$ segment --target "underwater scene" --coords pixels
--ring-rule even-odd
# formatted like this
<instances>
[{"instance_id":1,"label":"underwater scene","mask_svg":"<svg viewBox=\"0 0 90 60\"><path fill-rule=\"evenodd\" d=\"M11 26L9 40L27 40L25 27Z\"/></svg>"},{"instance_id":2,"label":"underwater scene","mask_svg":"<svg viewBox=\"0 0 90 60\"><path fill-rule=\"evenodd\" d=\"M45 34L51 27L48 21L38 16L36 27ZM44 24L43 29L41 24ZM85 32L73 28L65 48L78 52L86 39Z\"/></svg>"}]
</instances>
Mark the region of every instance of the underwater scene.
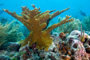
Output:
<instances>
[{"instance_id":1,"label":"underwater scene","mask_svg":"<svg viewBox=\"0 0 90 60\"><path fill-rule=\"evenodd\" d=\"M90 60L90 0L0 0L0 60Z\"/></svg>"}]
</instances>

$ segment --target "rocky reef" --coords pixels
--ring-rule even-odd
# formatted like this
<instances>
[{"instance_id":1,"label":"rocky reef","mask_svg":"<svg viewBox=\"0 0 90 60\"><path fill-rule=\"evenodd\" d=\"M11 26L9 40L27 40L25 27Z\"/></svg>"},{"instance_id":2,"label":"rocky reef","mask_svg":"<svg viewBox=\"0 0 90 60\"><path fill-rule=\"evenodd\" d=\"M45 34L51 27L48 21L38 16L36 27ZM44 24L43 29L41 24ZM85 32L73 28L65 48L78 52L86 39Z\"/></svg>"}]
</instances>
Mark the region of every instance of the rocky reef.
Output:
<instances>
[{"instance_id":1,"label":"rocky reef","mask_svg":"<svg viewBox=\"0 0 90 60\"><path fill-rule=\"evenodd\" d=\"M90 60L90 36L87 34L85 33L80 32L82 31L75 30L73 31L68 35L64 34L63 32L59 34L61 35L57 36L52 35L51 37L53 38L53 42L50 46L48 50L48 51L43 50L45 49L39 50L38 49L36 46L36 43L35 43L31 46L29 48L29 45L24 46L23 49L19 50L19 51L12 49L12 45L13 46L19 47L18 44L13 43L9 45L8 44L9 49L1 51L0 54L2 55L1 57L3 56L4 59L6 59L7 56L7 60L9 58L12 60L37 60L35 59L40 60L54 60L52 59L57 60ZM81 39L82 37L84 40L84 41ZM83 35L84 34L84 37ZM5 56L6 54L6 57Z\"/></svg>"},{"instance_id":2,"label":"rocky reef","mask_svg":"<svg viewBox=\"0 0 90 60\"><path fill-rule=\"evenodd\" d=\"M82 35L82 32L79 31L77 30L75 30L71 32L70 35L67 36L66 40L65 39L62 39L63 40L58 43L59 51L61 55L61 57L63 60L66 60L67 59L67 60L90 60L90 53L87 52L87 50L90 51L88 50L90 48L90 45L88 44L90 39L90 36L85 33L83 33L84 35ZM62 37L60 37L61 39ZM82 36L84 36L82 37ZM87 49L88 48L88 49Z\"/></svg>"},{"instance_id":3,"label":"rocky reef","mask_svg":"<svg viewBox=\"0 0 90 60\"><path fill-rule=\"evenodd\" d=\"M72 16L67 16L63 19L62 19L58 22L60 23L54 24L51 26L47 27L49 23L53 18L69 9L70 8L65 9L61 11L59 11L54 12L56 10L52 10L50 11L48 10L42 13L41 14L40 8L36 8L35 5L33 5L31 6L35 9L31 10L28 10L30 9L26 7L22 7L22 11L21 16L17 14L15 13L17 12L10 12L9 10L5 9L3 10L14 17L25 25L30 32L28 36L23 40L21 40L21 34L19 37L20 32L18 32L19 29L17 24L14 24L15 21L12 22L8 24L0 24L0 48L1 48L0 53L0 60L90 60L90 37L89 35L84 32L86 31L82 31L82 25L81 27L81 31L79 31L79 29L80 28L74 28L74 26L78 26L80 25L80 21L75 19L69 18ZM59 33L55 33L58 34L60 35L58 36L54 34L50 34L50 33L53 29L57 28L57 27L61 28L59 29L60 31L61 29L65 30ZM64 27L67 22L68 24L67 25L66 27L70 27L70 25L74 25L73 26L71 30L68 30L68 28L64 29ZM78 22L78 25L73 23L75 23ZM2 49L1 47L5 47L5 50L4 48ZM67 33L65 32L69 31L69 33ZM3 20L2 23L4 23ZM62 27L59 27L61 26L62 24ZM55 13L50 13L53 12ZM77 30L74 29L78 29L78 30ZM70 22L69 24L68 22ZM4 38L6 39L3 39Z\"/></svg>"}]
</instances>

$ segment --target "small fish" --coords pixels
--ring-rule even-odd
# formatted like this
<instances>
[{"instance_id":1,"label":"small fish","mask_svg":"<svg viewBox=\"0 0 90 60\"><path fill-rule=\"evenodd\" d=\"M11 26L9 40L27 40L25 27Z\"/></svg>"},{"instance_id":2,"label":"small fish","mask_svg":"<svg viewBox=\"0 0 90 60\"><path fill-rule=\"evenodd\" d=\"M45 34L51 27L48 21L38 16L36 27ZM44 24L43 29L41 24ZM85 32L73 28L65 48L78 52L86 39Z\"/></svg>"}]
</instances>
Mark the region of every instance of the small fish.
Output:
<instances>
[{"instance_id":1,"label":"small fish","mask_svg":"<svg viewBox=\"0 0 90 60\"><path fill-rule=\"evenodd\" d=\"M81 10L80 9L80 13L82 16L86 16L86 13Z\"/></svg>"},{"instance_id":2,"label":"small fish","mask_svg":"<svg viewBox=\"0 0 90 60\"><path fill-rule=\"evenodd\" d=\"M1 3L0 2L0 6L3 6L5 4Z\"/></svg>"}]
</instances>

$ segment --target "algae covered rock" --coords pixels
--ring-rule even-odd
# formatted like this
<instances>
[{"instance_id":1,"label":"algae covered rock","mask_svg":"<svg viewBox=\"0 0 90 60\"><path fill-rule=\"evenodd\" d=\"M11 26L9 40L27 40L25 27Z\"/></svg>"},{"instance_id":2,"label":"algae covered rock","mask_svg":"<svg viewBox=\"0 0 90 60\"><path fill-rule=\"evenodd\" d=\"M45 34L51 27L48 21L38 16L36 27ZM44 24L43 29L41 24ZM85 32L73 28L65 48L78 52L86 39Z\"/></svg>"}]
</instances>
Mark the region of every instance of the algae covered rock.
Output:
<instances>
[{"instance_id":1,"label":"algae covered rock","mask_svg":"<svg viewBox=\"0 0 90 60\"><path fill-rule=\"evenodd\" d=\"M9 56L0 56L0 60L11 60Z\"/></svg>"},{"instance_id":2,"label":"algae covered rock","mask_svg":"<svg viewBox=\"0 0 90 60\"><path fill-rule=\"evenodd\" d=\"M75 30L70 33L70 35L67 36L66 40L63 40L58 43L58 49L61 55L60 56L63 60L68 59L68 60L89 60L90 56L89 50L90 50L90 45L88 44L89 43L89 40L90 40L89 35L84 32L81 31ZM70 59L68 59L69 57ZM88 39L87 36L88 36ZM82 40L84 40L82 41ZM82 39L83 38L83 39Z\"/></svg>"}]
</instances>

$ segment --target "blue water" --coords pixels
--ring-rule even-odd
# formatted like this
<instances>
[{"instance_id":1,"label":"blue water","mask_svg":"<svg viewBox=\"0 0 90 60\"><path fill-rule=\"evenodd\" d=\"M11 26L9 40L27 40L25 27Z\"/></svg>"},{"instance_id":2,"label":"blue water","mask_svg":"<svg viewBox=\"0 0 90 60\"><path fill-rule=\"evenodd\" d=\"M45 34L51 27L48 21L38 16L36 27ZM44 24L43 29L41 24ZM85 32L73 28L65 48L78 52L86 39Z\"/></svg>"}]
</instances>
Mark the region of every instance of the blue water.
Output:
<instances>
[{"instance_id":1,"label":"blue water","mask_svg":"<svg viewBox=\"0 0 90 60\"><path fill-rule=\"evenodd\" d=\"M62 10L66 8L70 7L70 9L59 16L64 17L67 15L71 15L73 17L81 19L80 20L84 17L80 15L80 10L81 10L86 13L87 17L90 13L90 0L0 0L0 4L1 3L5 4L2 6L0 6L0 10L5 9L9 9L7 10L14 12L12 11L16 11L17 14L20 14L22 12L21 7L22 6L26 6L30 8L28 9L33 9L31 5L31 4L35 4L35 5L38 9L40 7L41 8L40 11L45 12L43 11L50 10L54 10L55 8L56 12L58 10ZM3 13L1 16L13 18L14 17L12 17L8 14L7 13ZM56 18L58 18L57 16Z\"/></svg>"}]
</instances>

